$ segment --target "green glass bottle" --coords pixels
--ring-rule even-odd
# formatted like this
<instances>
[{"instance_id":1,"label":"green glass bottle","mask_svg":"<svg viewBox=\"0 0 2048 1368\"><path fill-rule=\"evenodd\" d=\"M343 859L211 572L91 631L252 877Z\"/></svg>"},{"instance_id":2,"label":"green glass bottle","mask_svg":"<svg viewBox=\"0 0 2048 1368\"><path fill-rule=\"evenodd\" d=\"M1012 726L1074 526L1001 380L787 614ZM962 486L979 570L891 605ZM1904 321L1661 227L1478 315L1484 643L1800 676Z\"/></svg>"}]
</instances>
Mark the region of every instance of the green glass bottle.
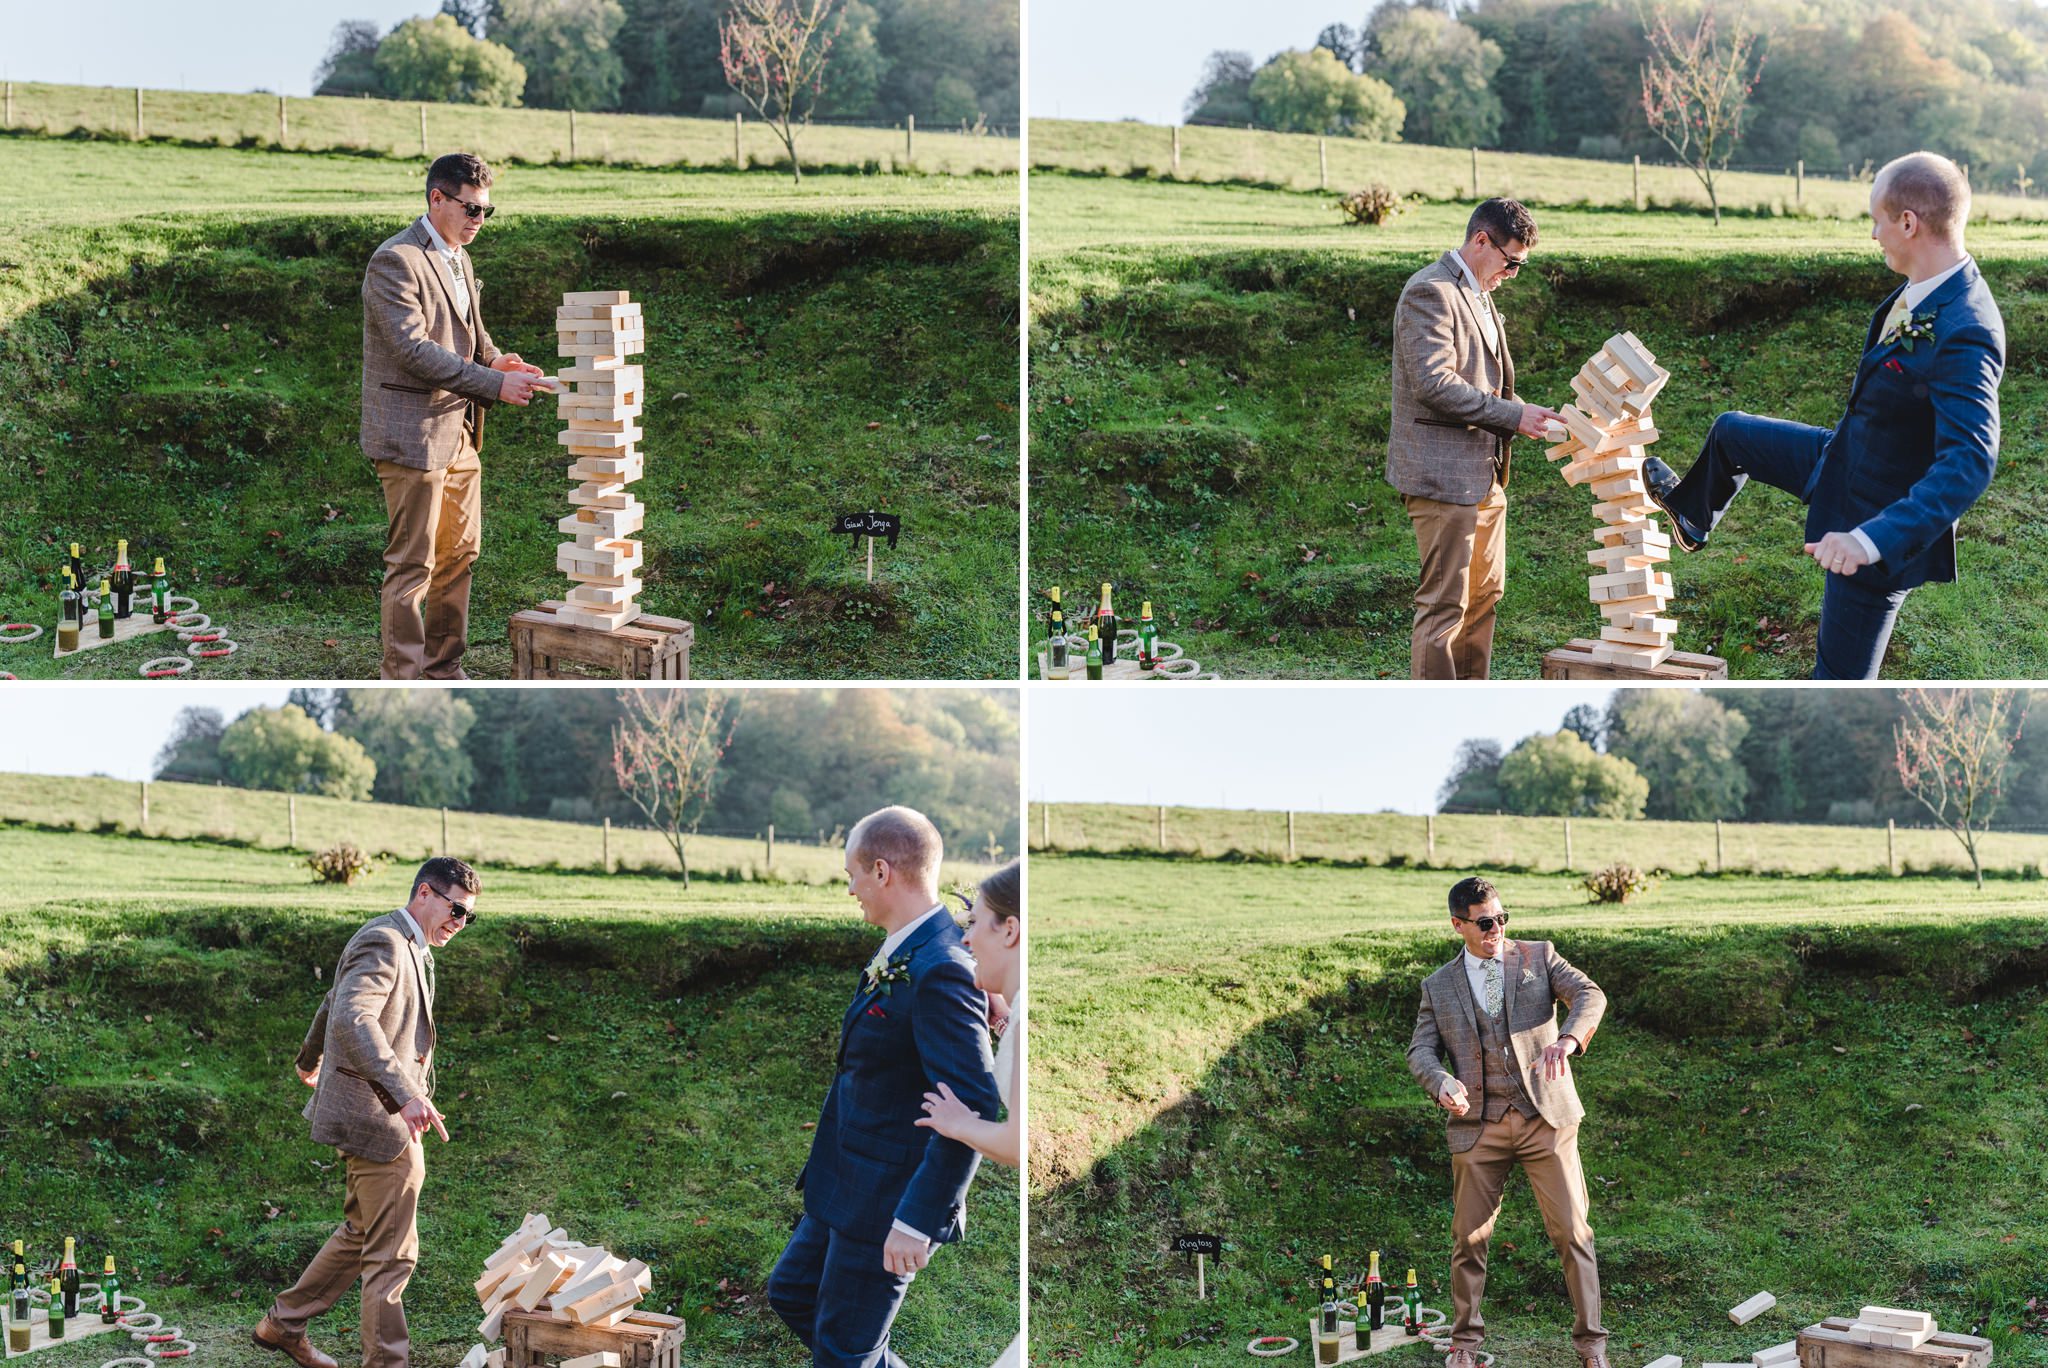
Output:
<instances>
[{"instance_id":1,"label":"green glass bottle","mask_svg":"<svg viewBox=\"0 0 2048 1368\"><path fill-rule=\"evenodd\" d=\"M1422 1304L1415 1271L1412 1267L1408 1270L1404 1304L1404 1330L1410 1336L1420 1335L1422 1330L1421 1316Z\"/></svg>"},{"instance_id":2,"label":"green glass bottle","mask_svg":"<svg viewBox=\"0 0 2048 1368\"><path fill-rule=\"evenodd\" d=\"M162 557L157 557L155 561L154 574L151 588L152 604L152 621L159 625L164 624L168 618L169 585Z\"/></svg>"},{"instance_id":3,"label":"green glass bottle","mask_svg":"<svg viewBox=\"0 0 2048 1368\"><path fill-rule=\"evenodd\" d=\"M98 613L98 635L100 639L111 639L115 634L115 606L108 579L103 579L99 590Z\"/></svg>"},{"instance_id":4,"label":"green glass bottle","mask_svg":"<svg viewBox=\"0 0 2048 1368\"><path fill-rule=\"evenodd\" d=\"M48 1336L53 1341L64 1337L66 1319L64 1310L62 1290L57 1279L53 1278L49 1286L50 1302L48 1317Z\"/></svg>"},{"instance_id":5,"label":"green glass bottle","mask_svg":"<svg viewBox=\"0 0 2048 1368\"><path fill-rule=\"evenodd\" d=\"M106 1324L114 1323L119 1317L120 1284L116 1271L115 1259L111 1254L105 1257L105 1263L101 1286L102 1290L101 1321Z\"/></svg>"},{"instance_id":6,"label":"green glass bottle","mask_svg":"<svg viewBox=\"0 0 2048 1368\"><path fill-rule=\"evenodd\" d=\"M1155 671L1158 663L1157 631L1153 621L1151 601L1145 601L1142 606L1139 628L1138 658L1141 670Z\"/></svg>"},{"instance_id":7,"label":"green glass bottle","mask_svg":"<svg viewBox=\"0 0 2048 1368\"><path fill-rule=\"evenodd\" d=\"M1116 659L1116 645L1118 622L1111 605L1111 584L1105 581L1101 587L1100 605L1095 619L1103 641L1104 663L1113 664Z\"/></svg>"},{"instance_id":8,"label":"green glass bottle","mask_svg":"<svg viewBox=\"0 0 2048 1368\"><path fill-rule=\"evenodd\" d=\"M1103 677L1104 663L1103 647L1098 626L1091 623L1088 635L1088 647L1085 664L1087 679L1100 681Z\"/></svg>"}]
</instances>

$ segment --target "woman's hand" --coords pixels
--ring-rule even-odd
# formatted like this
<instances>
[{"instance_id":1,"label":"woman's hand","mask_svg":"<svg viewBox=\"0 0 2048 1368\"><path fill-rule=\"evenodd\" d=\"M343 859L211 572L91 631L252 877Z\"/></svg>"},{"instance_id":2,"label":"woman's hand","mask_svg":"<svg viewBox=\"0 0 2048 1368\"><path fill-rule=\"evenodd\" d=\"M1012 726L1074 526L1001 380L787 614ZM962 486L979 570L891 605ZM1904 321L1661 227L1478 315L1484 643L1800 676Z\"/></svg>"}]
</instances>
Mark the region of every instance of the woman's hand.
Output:
<instances>
[{"instance_id":1,"label":"woman's hand","mask_svg":"<svg viewBox=\"0 0 2048 1368\"><path fill-rule=\"evenodd\" d=\"M925 1093L922 1106L927 1115L914 1121L915 1125L932 1129L949 1138L960 1139L960 1132L964 1124L980 1120L979 1115L961 1102L946 1083L942 1081L937 1084L938 1093Z\"/></svg>"}]
</instances>

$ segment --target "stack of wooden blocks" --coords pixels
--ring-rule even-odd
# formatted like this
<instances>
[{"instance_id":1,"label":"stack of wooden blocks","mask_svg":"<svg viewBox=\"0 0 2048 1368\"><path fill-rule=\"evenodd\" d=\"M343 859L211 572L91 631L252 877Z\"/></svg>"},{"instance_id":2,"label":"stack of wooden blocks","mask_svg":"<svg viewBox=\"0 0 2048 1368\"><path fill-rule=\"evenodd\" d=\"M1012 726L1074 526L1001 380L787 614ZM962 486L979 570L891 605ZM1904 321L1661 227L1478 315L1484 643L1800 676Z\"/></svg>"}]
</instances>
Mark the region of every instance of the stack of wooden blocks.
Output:
<instances>
[{"instance_id":1,"label":"stack of wooden blocks","mask_svg":"<svg viewBox=\"0 0 2048 1368\"><path fill-rule=\"evenodd\" d=\"M1591 658L1601 664L1651 669L1671 657L1677 624L1663 613L1673 593L1671 578L1656 567L1670 558L1670 537L1656 525L1642 470L1647 446L1659 437L1650 417L1650 404L1670 378L1632 332L1623 332L1609 339L1571 382L1578 402L1562 408L1564 423L1550 425L1551 460L1569 459L1562 472L1569 484L1589 484L1596 501L1593 512L1603 524L1588 560L1598 569L1589 577L1589 594L1607 620Z\"/></svg>"},{"instance_id":2,"label":"stack of wooden blocks","mask_svg":"<svg viewBox=\"0 0 2048 1368\"><path fill-rule=\"evenodd\" d=\"M636 422L643 409L643 368L625 364L625 358L644 351L644 330L640 310L624 290L564 293L557 317L560 354L570 361L557 378L575 388L560 395L560 411L568 426L558 437L574 458L567 474L577 485L569 495L574 511L557 525L574 539L558 548L557 566L576 584L554 617L568 624L612 632L638 617L642 547L632 536L643 527L644 507L625 488L643 474L643 458L636 445L644 435Z\"/></svg>"},{"instance_id":3,"label":"stack of wooden blocks","mask_svg":"<svg viewBox=\"0 0 2048 1368\"><path fill-rule=\"evenodd\" d=\"M498 1339L506 1313L514 1307L527 1312L545 1311L553 1320L604 1328L614 1327L630 1315L651 1286L651 1272L643 1262L621 1260L602 1248L577 1243L541 1214L530 1214L489 1259L474 1287L486 1314L478 1333L486 1343Z\"/></svg>"},{"instance_id":4,"label":"stack of wooden blocks","mask_svg":"<svg viewBox=\"0 0 2048 1368\"><path fill-rule=\"evenodd\" d=\"M1931 1315L1925 1312L1866 1306L1845 1332L1855 1342L1896 1349L1916 1349L1934 1335L1938 1328Z\"/></svg>"}]
</instances>

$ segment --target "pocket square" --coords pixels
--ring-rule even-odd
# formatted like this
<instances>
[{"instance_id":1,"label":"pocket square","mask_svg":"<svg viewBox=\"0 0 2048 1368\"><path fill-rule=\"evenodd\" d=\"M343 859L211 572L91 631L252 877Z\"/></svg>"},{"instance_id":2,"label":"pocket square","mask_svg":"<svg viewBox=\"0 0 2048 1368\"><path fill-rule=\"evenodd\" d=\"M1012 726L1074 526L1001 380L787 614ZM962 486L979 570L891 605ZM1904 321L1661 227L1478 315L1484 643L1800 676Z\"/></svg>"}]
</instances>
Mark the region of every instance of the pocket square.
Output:
<instances>
[{"instance_id":1,"label":"pocket square","mask_svg":"<svg viewBox=\"0 0 2048 1368\"><path fill-rule=\"evenodd\" d=\"M1901 363L1895 358L1887 360L1884 364L1884 369L1903 374L1906 370Z\"/></svg>"},{"instance_id":2,"label":"pocket square","mask_svg":"<svg viewBox=\"0 0 2048 1368\"><path fill-rule=\"evenodd\" d=\"M886 1019L886 1013L880 1006L870 1006L863 1015L867 1016Z\"/></svg>"}]
</instances>

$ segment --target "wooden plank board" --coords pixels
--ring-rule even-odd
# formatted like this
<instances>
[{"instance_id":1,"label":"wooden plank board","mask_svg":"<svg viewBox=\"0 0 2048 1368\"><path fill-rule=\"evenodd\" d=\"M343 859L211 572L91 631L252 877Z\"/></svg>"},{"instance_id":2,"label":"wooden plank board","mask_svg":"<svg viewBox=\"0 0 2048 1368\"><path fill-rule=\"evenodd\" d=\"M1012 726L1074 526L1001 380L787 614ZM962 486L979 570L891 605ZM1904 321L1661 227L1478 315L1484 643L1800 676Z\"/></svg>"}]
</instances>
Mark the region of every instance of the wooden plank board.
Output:
<instances>
[{"instance_id":1,"label":"wooden plank board","mask_svg":"<svg viewBox=\"0 0 2048 1368\"><path fill-rule=\"evenodd\" d=\"M1398 1319L1388 1319L1379 1330L1368 1331L1367 1348L1356 1347L1356 1321L1340 1319L1338 1323L1338 1354L1335 1363L1343 1364L1401 1347L1426 1343L1419 1335L1408 1335ZM1320 1333L1320 1317L1311 1315L1308 1336L1304 1342L1310 1364L1318 1363L1318 1340ZM1397 1307L1390 1304L1388 1311L1390 1317Z\"/></svg>"},{"instance_id":2,"label":"wooden plank board","mask_svg":"<svg viewBox=\"0 0 2048 1368\"><path fill-rule=\"evenodd\" d=\"M64 1337L52 1341L48 1333L48 1315L46 1309L32 1307L29 1316L30 1340L28 1348L20 1351L7 1350L5 1358L22 1357L49 1348L75 1344L89 1337L120 1329L116 1324L101 1323L97 1310L66 1319ZM7 1315L11 1324L11 1309ZM104 1357L114 1357L111 1353Z\"/></svg>"},{"instance_id":3,"label":"wooden plank board","mask_svg":"<svg viewBox=\"0 0 2048 1368\"><path fill-rule=\"evenodd\" d=\"M1695 682L1705 679L1726 679L1728 674L1727 662L1717 657L1677 651L1657 666L1647 671L1595 661L1593 655L1598 643L1588 640L1576 640L1546 654L1541 665L1541 677L1550 680L1666 680ZM1804 1368L1819 1368L1808 1363Z\"/></svg>"},{"instance_id":4,"label":"wooden plank board","mask_svg":"<svg viewBox=\"0 0 2048 1368\"><path fill-rule=\"evenodd\" d=\"M104 639L98 636L98 618L89 612L80 634L79 644L74 650L66 651L57 646L57 623L53 618L46 632L52 644L53 659L61 659L88 650L132 640L145 635L180 630L168 623L154 624L146 608L125 619L115 619L113 636ZM183 653L183 643L174 643L165 647L164 654Z\"/></svg>"}]
</instances>

